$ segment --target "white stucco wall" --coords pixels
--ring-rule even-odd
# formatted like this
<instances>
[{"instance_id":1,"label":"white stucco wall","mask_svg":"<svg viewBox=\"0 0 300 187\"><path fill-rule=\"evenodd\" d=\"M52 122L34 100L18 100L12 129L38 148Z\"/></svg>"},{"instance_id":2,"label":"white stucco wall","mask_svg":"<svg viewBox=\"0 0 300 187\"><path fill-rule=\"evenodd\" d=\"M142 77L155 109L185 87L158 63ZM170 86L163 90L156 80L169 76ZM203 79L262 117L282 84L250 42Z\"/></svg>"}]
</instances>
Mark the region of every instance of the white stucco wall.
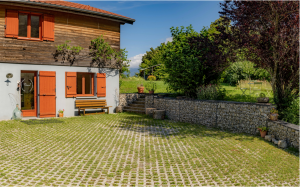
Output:
<instances>
[{"instance_id":1,"label":"white stucco wall","mask_svg":"<svg viewBox=\"0 0 300 187\"><path fill-rule=\"evenodd\" d=\"M77 109L75 109L75 99L81 99L83 98L65 98L65 72L79 72L102 73L106 73L106 97L84 98L87 99L106 99L108 106L112 106L109 110L112 114L117 106L119 101L118 95L119 91L119 73L117 69L99 68L82 67L64 66L35 65L16 64L0 63L0 120L11 119L13 111L16 107L16 103L20 105L20 93L17 89L17 83L21 78L21 70L34 71L56 71L56 113L57 115L60 108L65 110L64 117L73 116L77 115ZM10 82L7 86L6 77L7 73L13 73L13 78L9 79ZM39 100L37 104L38 114L39 112ZM96 91L96 83L94 89ZM37 77L38 82L39 77Z\"/></svg>"}]
</instances>

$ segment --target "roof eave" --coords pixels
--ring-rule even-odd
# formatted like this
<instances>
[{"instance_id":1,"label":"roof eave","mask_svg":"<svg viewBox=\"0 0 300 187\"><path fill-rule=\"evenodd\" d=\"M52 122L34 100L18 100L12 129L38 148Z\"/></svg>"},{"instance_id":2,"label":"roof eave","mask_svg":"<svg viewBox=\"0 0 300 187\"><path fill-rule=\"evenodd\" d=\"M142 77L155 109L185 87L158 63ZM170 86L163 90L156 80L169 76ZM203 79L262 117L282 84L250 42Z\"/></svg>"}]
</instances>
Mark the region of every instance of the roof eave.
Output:
<instances>
[{"instance_id":1,"label":"roof eave","mask_svg":"<svg viewBox=\"0 0 300 187\"><path fill-rule=\"evenodd\" d=\"M52 4L48 4L40 2L36 2L20 0L11 0L6 2L16 1L25 4L33 5L44 6L54 8L58 8L72 11L77 12L87 13L89 14L96 15L104 17L107 17L111 19L115 19L116 21L125 22L123 23L133 24L135 21L135 19L128 18L120 16L104 13L88 10L65 6Z\"/></svg>"}]
</instances>

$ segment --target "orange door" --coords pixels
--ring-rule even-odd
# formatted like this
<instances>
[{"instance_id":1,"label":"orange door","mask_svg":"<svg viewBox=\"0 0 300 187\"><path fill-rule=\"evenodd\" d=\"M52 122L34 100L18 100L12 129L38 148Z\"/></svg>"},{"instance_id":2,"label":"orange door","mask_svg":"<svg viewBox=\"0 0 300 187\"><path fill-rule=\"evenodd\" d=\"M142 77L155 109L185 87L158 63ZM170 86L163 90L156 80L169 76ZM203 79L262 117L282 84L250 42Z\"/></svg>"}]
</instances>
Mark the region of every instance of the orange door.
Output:
<instances>
[{"instance_id":1,"label":"orange door","mask_svg":"<svg viewBox=\"0 0 300 187\"><path fill-rule=\"evenodd\" d=\"M37 103L36 105L37 97L37 87L36 82L37 72L33 71L21 71L21 110L24 117L33 117L37 116Z\"/></svg>"},{"instance_id":2,"label":"orange door","mask_svg":"<svg viewBox=\"0 0 300 187\"><path fill-rule=\"evenodd\" d=\"M41 118L48 117L55 117L56 115L56 72L50 71L40 71L39 74L39 104L40 116Z\"/></svg>"}]
</instances>

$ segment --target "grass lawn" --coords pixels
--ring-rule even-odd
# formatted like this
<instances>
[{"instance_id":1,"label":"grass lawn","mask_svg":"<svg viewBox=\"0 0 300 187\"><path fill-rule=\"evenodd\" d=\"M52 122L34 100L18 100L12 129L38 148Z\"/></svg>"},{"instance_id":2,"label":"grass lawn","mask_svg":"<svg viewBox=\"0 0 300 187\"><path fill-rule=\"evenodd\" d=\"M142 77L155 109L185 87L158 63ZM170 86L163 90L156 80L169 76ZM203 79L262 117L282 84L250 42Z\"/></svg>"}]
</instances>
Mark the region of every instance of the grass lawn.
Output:
<instances>
[{"instance_id":1,"label":"grass lawn","mask_svg":"<svg viewBox=\"0 0 300 187\"><path fill-rule=\"evenodd\" d=\"M122 82L120 89L120 93L136 93L138 92L137 87L137 85L142 84L143 84L145 88L145 86L146 83L150 81L147 81L142 78L129 77L131 78L122 79L121 78ZM157 85L157 90L155 90L155 93L167 93L167 85L162 81L154 81ZM150 93L145 89L144 90L145 93Z\"/></svg>"},{"instance_id":2,"label":"grass lawn","mask_svg":"<svg viewBox=\"0 0 300 187\"><path fill-rule=\"evenodd\" d=\"M187 123L176 123L169 120L154 120L142 115L122 113L121 114L95 115L83 117L61 118L25 121L0 121L0 186L11 185L23 185L27 186L40 185L54 186L63 185L110 185L114 186L129 185L140 185L162 186L169 185L184 186L218 185L237 186L299 186L299 153L288 150L283 150L259 137L221 131Z\"/></svg>"},{"instance_id":3,"label":"grass lawn","mask_svg":"<svg viewBox=\"0 0 300 187\"><path fill-rule=\"evenodd\" d=\"M241 90L236 86L231 86L227 83L221 83L221 88L225 88L226 90L226 96L224 100L229 101L249 102L257 102L257 99L255 98L259 97L260 92L261 93L263 93L267 96L265 97L269 97L270 101L269 102L274 104L273 95L273 94L265 90L259 91L254 91L254 93L251 89L251 93L250 95L250 91L248 88L245 92L245 96L241 95L243 94Z\"/></svg>"}]
</instances>

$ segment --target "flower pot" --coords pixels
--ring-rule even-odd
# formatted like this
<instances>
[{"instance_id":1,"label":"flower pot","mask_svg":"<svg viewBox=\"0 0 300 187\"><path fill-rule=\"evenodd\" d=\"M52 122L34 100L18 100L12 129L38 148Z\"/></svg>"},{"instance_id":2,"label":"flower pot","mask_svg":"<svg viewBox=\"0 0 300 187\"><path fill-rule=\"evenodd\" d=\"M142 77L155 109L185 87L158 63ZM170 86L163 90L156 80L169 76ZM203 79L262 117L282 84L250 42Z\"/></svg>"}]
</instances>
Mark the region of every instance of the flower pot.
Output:
<instances>
[{"instance_id":1,"label":"flower pot","mask_svg":"<svg viewBox=\"0 0 300 187\"><path fill-rule=\"evenodd\" d=\"M268 103L269 102L269 98L267 97L259 97L261 98L257 98L257 102L260 103Z\"/></svg>"},{"instance_id":2,"label":"flower pot","mask_svg":"<svg viewBox=\"0 0 300 187\"><path fill-rule=\"evenodd\" d=\"M270 114L270 120L275 121L279 120L278 119L278 114Z\"/></svg>"},{"instance_id":3,"label":"flower pot","mask_svg":"<svg viewBox=\"0 0 300 187\"><path fill-rule=\"evenodd\" d=\"M137 87L138 91L138 93L144 93L144 87Z\"/></svg>"},{"instance_id":4,"label":"flower pot","mask_svg":"<svg viewBox=\"0 0 300 187\"><path fill-rule=\"evenodd\" d=\"M154 94L154 91L149 91L149 94Z\"/></svg>"},{"instance_id":5,"label":"flower pot","mask_svg":"<svg viewBox=\"0 0 300 187\"><path fill-rule=\"evenodd\" d=\"M261 131L260 129L260 134L263 139L266 135L267 131Z\"/></svg>"},{"instance_id":6,"label":"flower pot","mask_svg":"<svg viewBox=\"0 0 300 187\"><path fill-rule=\"evenodd\" d=\"M59 117L63 117L63 113L59 113Z\"/></svg>"}]
</instances>

